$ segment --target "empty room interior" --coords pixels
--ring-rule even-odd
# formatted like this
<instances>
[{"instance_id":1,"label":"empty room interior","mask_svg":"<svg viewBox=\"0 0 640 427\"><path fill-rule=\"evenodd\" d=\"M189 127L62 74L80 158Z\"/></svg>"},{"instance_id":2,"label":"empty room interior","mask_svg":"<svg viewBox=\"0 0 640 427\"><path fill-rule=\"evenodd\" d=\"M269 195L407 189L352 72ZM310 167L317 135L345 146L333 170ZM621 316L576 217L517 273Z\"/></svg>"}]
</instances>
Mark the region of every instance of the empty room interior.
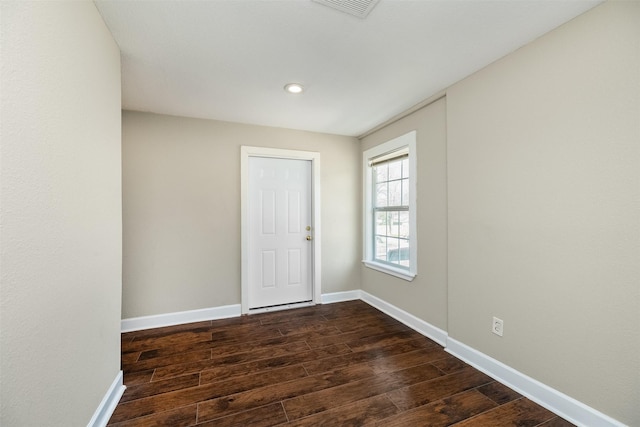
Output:
<instances>
[{"instance_id":1,"label":"empty room interior","mask_svg":"<svg viewBox=\"0 0 640 427\"><path fill-rule=\"evenodd\" d=\"M103 426L121 420L123 425L449 425L640 426L640 0L407 1L385 0L55 1L1 1L0 302L0 426ZM251 372L262 381L255 389L240 389L232 377L225 407L271 384L269 378L287 370L291 384L348 371L365 385L370 372L391 377L391 360L406 360L406 368L445 378L454 365L470 369L517 397L504 403L479 387L464 391L490 406L462 418L435 422L455 412L437 399L418 408L402 408L417 385L401 383L374 396L345 393L352 383L284 397L216 417L218 383L213 379L215 351L278 338L278 345L244 352L238 370L277 355L292 362ZM201 393L202 401L168 407L172 411L191 411L183 418L151 418L164 410L145 382L161 381L161 368L131 375L127 369L174 339L185 348L173 354L177 369L204 354L211 383L205 385L205 370L174 377L184 385L167 385L166 394ZM550 415L540 421L510 420L498 415L517 400L530 401ZM119 400L139 411L132 419L119 418ZM332 396L329 407L302 408L300 401L317 405ZM272 406L283 419L264 416Z\"/></svg>"}]
</instances>

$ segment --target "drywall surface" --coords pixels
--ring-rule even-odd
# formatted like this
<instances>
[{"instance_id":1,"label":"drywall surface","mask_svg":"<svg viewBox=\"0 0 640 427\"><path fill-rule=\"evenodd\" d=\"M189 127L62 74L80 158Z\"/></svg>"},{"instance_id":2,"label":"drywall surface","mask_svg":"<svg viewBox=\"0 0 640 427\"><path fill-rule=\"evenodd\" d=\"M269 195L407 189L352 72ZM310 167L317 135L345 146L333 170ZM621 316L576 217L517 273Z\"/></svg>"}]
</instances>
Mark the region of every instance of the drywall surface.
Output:
<instances>
[{"instance_id":1,"label":"drywall surface","mask_svg":"<svg viewBox=\"0 0 640 427\"><path fill-rule=\"evenodd\" d=\"M120 369L121 229L120 59L118 48L92 2L15 2L1 1L2 18L1 109L0 284L1 405L0 426L80 426L88 423Z\"/></svg>"},{"instance_id":2,"label":"drywall surface","mask_svg":"<svg viewBox=\"0 0 640 427\"><path fill-rule=\"evenodd\" d=\"M448 89L447 96L448 178L449 197L449 332L450 336L628 425L640 425L640 189L640 2L606 2ZM498 337L490 332L492 315L504 320L504 337Z\"/></svg>"},{"instance_id":3,"label":"drywall surface","mask_svg":"<svg viewBox=\"0 0 640 427\"><path fill-rule=\"evenodd\" d=\"M242 145L268 147L319 152L321 156L322 237L322 293L359 289L360 282L359 258L360 248L360 193L359 144L356 138L231 123L124 111L123 116L123 201L124 253L123 276L123 318L183 311L240 303L241 290L240 237L240 149Z\"/></svg>"},{"instance_id":4,"label":"drywall surface","mask_svg":"<svg viewBox=\"0 0 640 427\"><path fill-rule=\"evenodd\" d=\"M417 179L417 229L418 251L418 274L411 282L362 266L362 289L398 307L443 330L447 330L447 211L446 136L446 100L443 98L395 123L380 130L362 140L363 151L416 129Z\"/></svg>"}]
</instances>

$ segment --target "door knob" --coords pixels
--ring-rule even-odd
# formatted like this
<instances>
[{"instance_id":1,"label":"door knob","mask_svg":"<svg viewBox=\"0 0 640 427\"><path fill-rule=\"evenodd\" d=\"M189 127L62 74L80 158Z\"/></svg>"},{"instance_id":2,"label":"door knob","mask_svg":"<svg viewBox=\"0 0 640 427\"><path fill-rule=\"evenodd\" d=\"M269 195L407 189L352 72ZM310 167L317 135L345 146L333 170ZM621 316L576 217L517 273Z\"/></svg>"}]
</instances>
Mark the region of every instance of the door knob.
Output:
<instances>
[{"instance_id":1,"label":"door knob","mask_svg":"<svg viewBox=\"0 0 640 427\"><path fill-rule=\"evenodd\" d=\"M310 236L306 236L306 240L309 241L313 240L312 239L312 237Z\"/></svg>"}]
</instances>

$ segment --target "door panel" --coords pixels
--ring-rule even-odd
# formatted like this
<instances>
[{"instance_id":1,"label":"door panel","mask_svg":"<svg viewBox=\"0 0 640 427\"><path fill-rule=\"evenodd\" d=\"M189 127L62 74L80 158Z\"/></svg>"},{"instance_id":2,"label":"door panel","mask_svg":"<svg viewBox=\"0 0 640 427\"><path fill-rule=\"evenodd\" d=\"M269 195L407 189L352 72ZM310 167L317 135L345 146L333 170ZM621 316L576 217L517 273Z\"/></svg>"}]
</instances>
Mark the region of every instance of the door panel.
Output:
<instances>
[{"instance_id":1,"label":"door panel","mask_svg":"<svg viewBox=\"0 0 640 427\"><path fill-rule=\"evenodd\" d=\"M249 308L252 309L312 300L312 244L307 238L310 232L306 230L311 225L311 161L257 157L249 157L249 198L248 203L249 221Z\"/></svg>"}]
</instances>

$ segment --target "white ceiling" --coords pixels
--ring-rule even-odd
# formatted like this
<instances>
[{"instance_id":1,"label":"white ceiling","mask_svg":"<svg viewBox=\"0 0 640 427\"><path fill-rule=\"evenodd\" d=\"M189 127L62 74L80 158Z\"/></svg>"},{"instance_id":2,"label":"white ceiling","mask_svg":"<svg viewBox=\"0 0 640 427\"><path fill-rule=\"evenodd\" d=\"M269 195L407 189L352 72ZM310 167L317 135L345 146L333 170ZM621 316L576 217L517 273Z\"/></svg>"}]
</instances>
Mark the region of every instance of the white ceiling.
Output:
<instances>
[{"instance_id":1,"label":"white ceiling","mask_svg":"<svg viewBox=\"0 0 640 427\"><path fill-rule=\"evenodd\" d=\"M122 52L122 100L124 109L281 127L355 136L360 135L598 4L602 0L381 0L365 20L308 0L125 1L97 0L96 4ZM307 88L303 95L286 94L282 87L289 82L300 82Z\"/></svg>"}]
</instances>

